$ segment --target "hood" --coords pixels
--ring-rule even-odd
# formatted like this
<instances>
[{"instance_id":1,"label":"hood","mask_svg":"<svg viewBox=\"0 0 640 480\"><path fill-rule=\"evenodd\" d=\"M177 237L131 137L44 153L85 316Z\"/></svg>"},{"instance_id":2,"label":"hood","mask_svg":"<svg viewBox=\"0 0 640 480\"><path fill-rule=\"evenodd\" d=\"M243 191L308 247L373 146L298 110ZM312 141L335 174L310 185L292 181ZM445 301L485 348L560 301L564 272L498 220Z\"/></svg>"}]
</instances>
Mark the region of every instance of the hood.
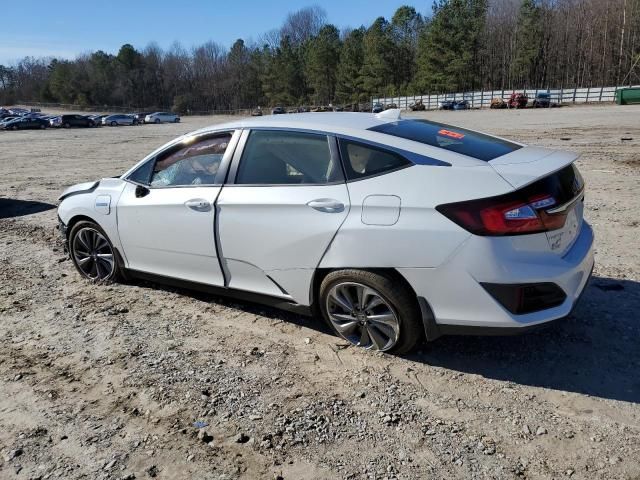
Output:
<instances>
[{"instance_id":1,"label":"hood","mask_svg":"<svg viewBox=\"0 0 640 480\"><path fill-rule=\"evenodd\" d=\"M99 185L100 181L95 181L91 182L87 182L81 183L71 186L64 190L64 192L59 196L58 200L60 201L74 194L83 193L92 191Z\"/></svg>"}]
</instances>

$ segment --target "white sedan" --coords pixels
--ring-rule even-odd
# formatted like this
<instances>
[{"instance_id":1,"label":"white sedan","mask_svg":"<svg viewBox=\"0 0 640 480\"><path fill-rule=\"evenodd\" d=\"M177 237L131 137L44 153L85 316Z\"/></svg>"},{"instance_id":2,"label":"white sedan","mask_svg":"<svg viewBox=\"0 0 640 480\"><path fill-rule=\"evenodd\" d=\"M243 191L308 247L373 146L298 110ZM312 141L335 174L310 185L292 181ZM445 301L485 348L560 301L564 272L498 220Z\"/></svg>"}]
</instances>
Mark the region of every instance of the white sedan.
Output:
<instances>
[{"instance_id":1,"label":"white sedan","mask_svg":"<svg viewBox=\"0 0 640 480\"><path fill-rule=\"evenodd\" d=\"M353 344L372 350L407 352L423 339L432 340L443 334L519 332L568 316L588 282L593 266L593 230L583 219L584 183L574 163L576 154L529 146L468 130L425 120L402 120L398 110L378 114L348 113L319 113L252 118L206 128L183 136L157 149L121 176L73 186L63 192L58 212L60 226L77 271L89 280L103 282L127 276L143 277L267 303L289 310L323 316L336 333Z\"/></svg>"},{"instance_id":2,"label":"white sedan","mask_svg":"<svg viewBox=\"0 0 640 480\"><path fill-rule=\"evenodd\" d=\"M156 112L146 115L144 122L147 123L157 123L155 124L164 123L176 123L180 122L180 117L175 114L167 112Z\"/></svg>"}]
</instances>

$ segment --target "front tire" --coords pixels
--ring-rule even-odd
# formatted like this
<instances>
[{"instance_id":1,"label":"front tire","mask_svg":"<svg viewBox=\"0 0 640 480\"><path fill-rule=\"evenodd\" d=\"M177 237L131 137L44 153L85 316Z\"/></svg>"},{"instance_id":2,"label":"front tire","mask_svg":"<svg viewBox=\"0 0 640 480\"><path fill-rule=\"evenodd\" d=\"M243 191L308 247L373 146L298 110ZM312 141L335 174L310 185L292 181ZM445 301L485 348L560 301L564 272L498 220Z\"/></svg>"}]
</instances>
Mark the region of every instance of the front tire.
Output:
<instances>
[{"instance_id":1,"label":"front tire","mask_svg":"<svg viewBox=\"0 0 640 480\"><path fill-rule=\"evenodd\" d=\"M319 307L323 316L335 333L352 344L369 350L390 352L400 354L410 352L423 338L423 333L419 307L414 294L410 289L387 274L361 270L348 269L331 272L322 281L319 294Z\"/></svg>"},{"instance_id":2,"label":"front tire","mask_svg":"<svg viewBox=\"0 0 640 480\"><path fill-rule=\"evenodd\" d=\"M99 225L90 221L80 221L73 226L69 235L69 249L71 258L78 272L85 278L93 281L102 283L116 280L121 274L117 260L116 251L106 234Z\"/></svg>"}]
</instances>

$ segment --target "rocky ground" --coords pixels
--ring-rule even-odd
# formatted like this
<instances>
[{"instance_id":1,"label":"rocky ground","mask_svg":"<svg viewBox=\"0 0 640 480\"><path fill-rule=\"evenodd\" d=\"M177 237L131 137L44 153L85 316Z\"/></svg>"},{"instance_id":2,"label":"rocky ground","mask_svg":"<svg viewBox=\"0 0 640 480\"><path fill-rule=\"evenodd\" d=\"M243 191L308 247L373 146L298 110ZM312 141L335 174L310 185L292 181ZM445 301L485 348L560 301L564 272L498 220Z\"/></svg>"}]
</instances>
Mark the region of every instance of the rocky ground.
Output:
<instances>
[{"instance_id":1,"label":"rocky ground","mask_svg":"<svg viewBox=\"0 0 640 480\"><path fill-rule=\"evenodd\" d=\"M349 348L318 321L256 305L144 283L93 285L80 279L60 247L54 227L56 197L66 185L120 173L151 150L179 134L223 119L195 117L178 124L43 132L0 132L0 479L321 479L532 478L640 479L640 154L640 108L600 106L528 111L431 112L426 117L480 129L533 144L582 151L578 165L587 181L586 218L594 225L598 243L595 276L573 317L546 330L518 337L445 337L404 358Z\"/></svg>"}]
</instances>

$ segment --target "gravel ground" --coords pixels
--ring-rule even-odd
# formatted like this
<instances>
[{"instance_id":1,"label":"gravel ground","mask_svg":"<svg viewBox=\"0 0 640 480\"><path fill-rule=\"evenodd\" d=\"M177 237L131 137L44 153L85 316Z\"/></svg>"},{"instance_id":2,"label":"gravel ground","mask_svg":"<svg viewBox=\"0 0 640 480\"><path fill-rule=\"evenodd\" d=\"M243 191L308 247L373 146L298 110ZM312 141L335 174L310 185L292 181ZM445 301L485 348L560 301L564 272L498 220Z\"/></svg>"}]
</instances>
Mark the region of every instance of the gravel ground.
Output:
<instances>
[{"instance_id":1,"label":"gravel ground","mask_svg":"<svg viewBox=\"0 0 640 480\"><path fill-rule=\"evenodd\" d=\"M596 274L573 316L549 329L519 337L444 337L405 358L375 354L348 347L317 321L256 305L140 282L99 286L81 280L59 246L55 229L55 197L69 184L118 174L165 141L199 127L225 120L221 117L192 117L174 125L0 133L0 479L236 479L320 479L533 478L640 479L640 241L640 107L589 106L546 110L430 112L425 117L479 129L532 144L575 150L583 154L578 164L587 182L586 216L597 232Z\"/></svg>"}]
</instances>

